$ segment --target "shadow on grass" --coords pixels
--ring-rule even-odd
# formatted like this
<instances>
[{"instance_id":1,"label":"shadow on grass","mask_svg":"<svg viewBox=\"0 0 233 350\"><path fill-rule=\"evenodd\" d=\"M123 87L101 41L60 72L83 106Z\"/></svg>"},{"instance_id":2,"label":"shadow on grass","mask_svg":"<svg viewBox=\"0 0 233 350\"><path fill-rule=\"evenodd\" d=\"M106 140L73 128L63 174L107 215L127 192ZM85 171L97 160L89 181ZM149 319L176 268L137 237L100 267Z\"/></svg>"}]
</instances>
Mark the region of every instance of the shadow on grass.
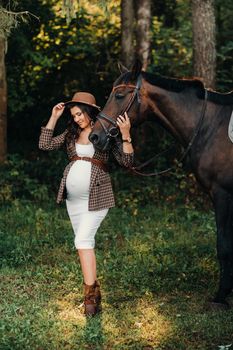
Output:
<instances>
[{"instance_id":1,"label":"shadow on grass","mask_svg":"<svg viewBox=\"0 0 233 350\"><path fill-rule=\"evenodd\" d=\"M86 317L86 324L83 331L83 339L87 349L94 350L102 349L104 344L105 340L103 333L102 324L102 316L101 314L94 317Z\"/></svg>"}]
</instances>

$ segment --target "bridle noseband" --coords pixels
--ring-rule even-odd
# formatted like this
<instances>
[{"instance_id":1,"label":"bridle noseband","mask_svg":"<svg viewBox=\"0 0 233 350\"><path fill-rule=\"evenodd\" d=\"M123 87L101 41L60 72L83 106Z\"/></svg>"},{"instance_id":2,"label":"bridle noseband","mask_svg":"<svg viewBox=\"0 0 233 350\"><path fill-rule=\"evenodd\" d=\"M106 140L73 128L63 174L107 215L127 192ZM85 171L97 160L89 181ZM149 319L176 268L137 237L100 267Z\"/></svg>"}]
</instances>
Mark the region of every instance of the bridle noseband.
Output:
<instances>
[{"instance_id":1,"label":"bridle noseband","mask_svg":"<svg viewBox=\"0 0 233 350\"><path fill-rule=\"evenodd\" d=\"M116 122L116 118L120 115L124 115L124 113L129 111L135 100L137 100L139 106L141 102L139 91L141 87L142 78L140 73L137 80L136 85L128 84L120 84L112 88L111 94L116 90L122 87L127 88L133 88L134 90L131 95L129 100L126 105L117 116L113 117L109 116L102 112L99 113L96 118L100 123L106 135L107 139L106 143L103 150L107 148L109 143L111 139L116 138L119 134L119 130L118 126ZM108 130L103 122L103 120L105 120L111 124L111 126Z\"/></svg>"}]
</instances>

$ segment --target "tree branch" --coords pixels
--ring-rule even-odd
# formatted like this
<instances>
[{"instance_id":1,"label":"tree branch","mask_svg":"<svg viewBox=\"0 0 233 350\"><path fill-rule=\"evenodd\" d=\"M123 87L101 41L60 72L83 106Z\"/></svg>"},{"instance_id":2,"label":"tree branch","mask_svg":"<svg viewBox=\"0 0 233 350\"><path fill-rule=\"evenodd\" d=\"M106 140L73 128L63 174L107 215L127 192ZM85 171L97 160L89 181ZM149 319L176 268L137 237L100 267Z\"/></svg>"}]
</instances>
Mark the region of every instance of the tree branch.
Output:
<instances>
[{"instance_id":1,"label":"tree branch","mask_svg":"<svg viewBox=\"0 0 233 350\"><path fill-rule=\"evenodd\" d=\"M14 16L14 17L21 16L31 16L35 18L39 21L40 21L39 17L38 17L32 13L28 11L15 12L6 10L6 9L0 7L0 11L7 15Z\"/></svg>"}]
</instances>

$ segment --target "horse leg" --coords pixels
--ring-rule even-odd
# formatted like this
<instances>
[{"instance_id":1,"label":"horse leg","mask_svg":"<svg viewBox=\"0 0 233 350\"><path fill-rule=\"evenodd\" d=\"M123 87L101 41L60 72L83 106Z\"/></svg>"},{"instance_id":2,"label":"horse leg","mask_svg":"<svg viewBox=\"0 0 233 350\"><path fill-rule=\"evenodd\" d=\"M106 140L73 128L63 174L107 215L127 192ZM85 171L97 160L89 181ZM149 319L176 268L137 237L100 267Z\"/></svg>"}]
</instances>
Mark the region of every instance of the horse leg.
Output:
<instances>
[{"instance_id":1,"label":"horse leg","mask_svg":"<svg viewBox=\"0 0 233 350\"><path fill-rule=\"evenodd\" d=\"M217 293L213 301L215 303L224 304L227 308L228 304L225 299L230 293L233 287L233 198L229 193L222 189L218 189L214 194L213 198L214 204L216 221L217 231L217 254L220 266L220 275L219 288Z\"/></svg>"}]
</instances>

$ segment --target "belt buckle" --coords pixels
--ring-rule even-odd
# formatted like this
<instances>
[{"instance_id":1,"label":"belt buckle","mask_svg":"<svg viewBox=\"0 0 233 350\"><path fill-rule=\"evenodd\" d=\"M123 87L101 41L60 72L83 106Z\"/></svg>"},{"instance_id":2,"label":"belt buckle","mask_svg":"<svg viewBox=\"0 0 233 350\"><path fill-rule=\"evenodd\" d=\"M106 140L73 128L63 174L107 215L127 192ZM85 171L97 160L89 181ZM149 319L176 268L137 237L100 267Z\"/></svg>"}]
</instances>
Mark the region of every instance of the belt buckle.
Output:
<instances>
[{"instance_id":1,"label":"belt buckle","mask_svg":"<svg viewBox=\"0 0 233 350\"><path fill-rule=\"evenodd\" d=\"M80 156L80 160L83 160L83 156Z\"/></svg>"}]
</instances>

